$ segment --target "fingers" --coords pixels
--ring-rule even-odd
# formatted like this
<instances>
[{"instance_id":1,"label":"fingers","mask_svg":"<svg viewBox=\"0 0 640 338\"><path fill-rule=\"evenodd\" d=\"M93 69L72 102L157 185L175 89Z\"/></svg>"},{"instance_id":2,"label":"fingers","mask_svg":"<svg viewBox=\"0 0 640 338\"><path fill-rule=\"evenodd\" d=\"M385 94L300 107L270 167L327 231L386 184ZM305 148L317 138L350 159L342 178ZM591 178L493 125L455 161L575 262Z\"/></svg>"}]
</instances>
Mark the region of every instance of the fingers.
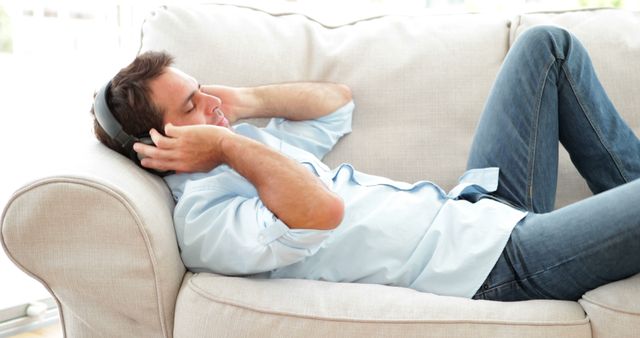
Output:
<instances>
[{"instance_id":1,"label":"fingers","mask_svg":"<svg viewBox=\"0 0 640 338\"><path fill-rule=\"evenodd\" d=\"M179 137L182 133L182 128L174 126L174 125L170 123L166 125L165 126L165 131L166 135L170 137L175 138Z\"/></svg>"},{"instance_id":2,"label":"fingers","mask_svg":"<svg viewBox=\"0 0 640 338\"><path fill-rule=\"evenodd\" d=\"M150 158L168 160L171 156L171 150L175 149L175 144L176 140L171 138L166 137L162 135L154 129L151 129L149 134L153 142L156 146L147 144L140 142L134 143L133 148L138 154L144 156L142 157Z\"/></svg>"},{"instance_id":3,"label":"fingers","mask_svg":"<svg viewBox=\"0 0 640 338\"><path fill-rule=\"evenodd\" d=\"M154 129L151 129L149 134L155 146L138 142L133 145L134 150L143 157L140 163L144 167L163 171L176 169L180 164L176 157L180 152L176 152L177 146L177 139L167 133L170 137L164 136ZM175 136L181 134L180 129L170 124L168 124L164 131L168 130Z\"/></svg>"},{"instance_id":4,"label":"fingers","mask_svg":"<svg viewBox=\"0 0 640 338\"><path fill-rule=\"evenodd\" d=\"M144 157L140 162L140 163L143 167L150 168L162 171L173 170L176 168L176 164L174 161L170 161L162 160L148 157Z\"/></svg>"},{"instance_id":5,"label":"fingers","mask_svg":"<svg viewBox=\"0 0 640 338\"><path fill-rule=\"evenodd\" d=\"M215 94L215 90L212 87L214 86L210 85L202 85L200 88L200 90L204 93L209 95L213 95Z\"/></svg>"},{"instance_id":6,"label":"fingers","mask_svg":"<svg viewBox=\"0 0 640 338\"><path fill-rule=\"evenodd\" d=\"M169 149L173 148L175 144L175 140L173 138L167 137L164 136L154 129L151 129L149 133L151 138L156 146L163 149Z\"/></svg>"},{"instance_id":7,"label":"fingers","mask_svg":"<svg viewBox=\"0 0 640 338\"><path fill-rule=\"evenodd\" d=\"M143 155L145 157L154 157L158 155L158 150L156 147L139 142L138 142L133 145L134 152L135 151L139 154Z\"/></svg>"},{"instance_id":8,"label":"fingers","mask_svg":"<svg viewBox=\"0 0 640 338\"><path fill-rule=\"evenodd\" d=\"M217 85L203 85L205 86L201 86L201 91L207 94L217 96L221 95L221 91L230 89L230 87L223 86Z\"/></svg>"}]
</instances>

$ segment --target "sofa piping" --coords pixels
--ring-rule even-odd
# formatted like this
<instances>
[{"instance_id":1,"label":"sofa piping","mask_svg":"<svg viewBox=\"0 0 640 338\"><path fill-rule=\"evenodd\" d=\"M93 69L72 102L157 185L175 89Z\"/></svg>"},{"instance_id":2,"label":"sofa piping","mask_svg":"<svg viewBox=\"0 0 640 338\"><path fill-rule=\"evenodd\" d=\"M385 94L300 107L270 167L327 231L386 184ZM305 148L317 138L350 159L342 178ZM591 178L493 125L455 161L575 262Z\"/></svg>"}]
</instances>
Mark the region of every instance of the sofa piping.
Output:
<instances>
[{"instance_id":1,"label":"sofa piping","mask_svg":"<svg viewBox=\"0 0 640 338\"><path fill-rule=\"evenodd\" d=\"M640 316L640 313L621 309L613 306L607 305L603 303L596 300L595 299L585 295L583 295L581 299L582 301L590 303L601 308L616 312L623 314L631 315L636 316Z\"/></svg>"},{"instance_id":2,"label":"sofa piping","mask_svg":"<svg viewBox=\"0 0 640 338\"><path fill-rule=\"evenodd\" d=\"M589 317L585 315L585 318L571 322L555 322L551 321L547 322L506 321L490 320L444 320L440 319L436 320L396 319L385 319L381 320L375 319L355 319L342 317L316 316L307 315L283 311L275 311L245 304L240 302L212 295L195 283L192 277L188 284L190 289L199 295L214 302L233 306L247 310L267 314L294 317L308 319L340 322L361 323L387 323L410 324L464 324L497 325L534 326L581 326L590 323ZM199 274L194 274L194 278Z\"/></svg>"}]
</instances>

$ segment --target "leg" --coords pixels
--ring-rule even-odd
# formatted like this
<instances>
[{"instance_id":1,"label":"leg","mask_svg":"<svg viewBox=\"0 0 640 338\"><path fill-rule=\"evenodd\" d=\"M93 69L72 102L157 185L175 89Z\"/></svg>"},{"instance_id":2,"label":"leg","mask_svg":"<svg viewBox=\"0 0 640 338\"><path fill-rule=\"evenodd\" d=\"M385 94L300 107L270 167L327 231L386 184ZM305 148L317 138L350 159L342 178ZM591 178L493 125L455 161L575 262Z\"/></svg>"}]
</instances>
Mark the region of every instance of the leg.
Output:
<instances>
[{"instance_id":1,"label":"leg","mask_svg":"<svg viewBox=\"0 0 640 338\"><path fill-rule=\"evenodd\" d=\"M519 38L507 55L487 102L476 132L467 167L472 168L495 166L500 167L500 181L496 195L524 209L542 213L553 210L557 183L558 141L562 143L569 152L574 163L595 193L603 191L640 177L640 141L619 116L597 79L587 53L579 42L568 32L559 28L542 26L530 29Z\"/></svg>"},{"instance_id":2,"label":"leg","mask_svg":"<svg viewBox=\"0 0 640 338\"><path fill-rule=\"evenodd\" d=\"M473 298L509 301L536 299L550 299L577 300L586 292L602 285L640 273L640 210L637 206L640 195L640 179L639 179L546 214L529 214L524 221L517 225L501 257L483 286Z\"/></svg>"}]
</instances>

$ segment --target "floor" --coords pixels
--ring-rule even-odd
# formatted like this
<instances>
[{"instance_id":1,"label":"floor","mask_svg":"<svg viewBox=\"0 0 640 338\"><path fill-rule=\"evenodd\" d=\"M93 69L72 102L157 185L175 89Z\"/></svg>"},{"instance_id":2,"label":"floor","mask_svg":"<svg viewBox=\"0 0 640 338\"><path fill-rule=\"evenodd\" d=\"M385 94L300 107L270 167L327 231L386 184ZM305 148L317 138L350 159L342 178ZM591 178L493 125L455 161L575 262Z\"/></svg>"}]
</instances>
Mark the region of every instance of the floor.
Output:
<instances>
[{"instance_id":1,"label":"floor","mask_svg":"<svg viewBox=\"0 0 640 338\"><path fill-rule=\"evenodd\" d=\"M46 327L41 329L12 336L11 338L59 338L63 337L62 329L59 323L58 324Z\"/></svg>"}]
</instances>

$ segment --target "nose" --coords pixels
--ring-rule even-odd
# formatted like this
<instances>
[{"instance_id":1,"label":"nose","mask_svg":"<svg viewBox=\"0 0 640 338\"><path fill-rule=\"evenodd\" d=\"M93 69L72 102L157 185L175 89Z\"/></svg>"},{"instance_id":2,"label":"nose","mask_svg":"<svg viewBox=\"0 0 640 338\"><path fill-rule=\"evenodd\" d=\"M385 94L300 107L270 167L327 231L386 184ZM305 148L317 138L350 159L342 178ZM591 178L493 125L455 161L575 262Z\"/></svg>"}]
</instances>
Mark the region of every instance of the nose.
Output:
<instances>
[{"instance_id":1,"label":"nose","mask_svg":"<svg viewBox=\"0 0 640 338\"><path fill-rule=\"evenodd\" d=\"M204 103L205 111L207 114L211 115L215 114L214 110L219 107L222 103L222 101L219 97L207 94L201 92L197 94L200 96L200 100Z\"/></svg>"}]
</instances>

